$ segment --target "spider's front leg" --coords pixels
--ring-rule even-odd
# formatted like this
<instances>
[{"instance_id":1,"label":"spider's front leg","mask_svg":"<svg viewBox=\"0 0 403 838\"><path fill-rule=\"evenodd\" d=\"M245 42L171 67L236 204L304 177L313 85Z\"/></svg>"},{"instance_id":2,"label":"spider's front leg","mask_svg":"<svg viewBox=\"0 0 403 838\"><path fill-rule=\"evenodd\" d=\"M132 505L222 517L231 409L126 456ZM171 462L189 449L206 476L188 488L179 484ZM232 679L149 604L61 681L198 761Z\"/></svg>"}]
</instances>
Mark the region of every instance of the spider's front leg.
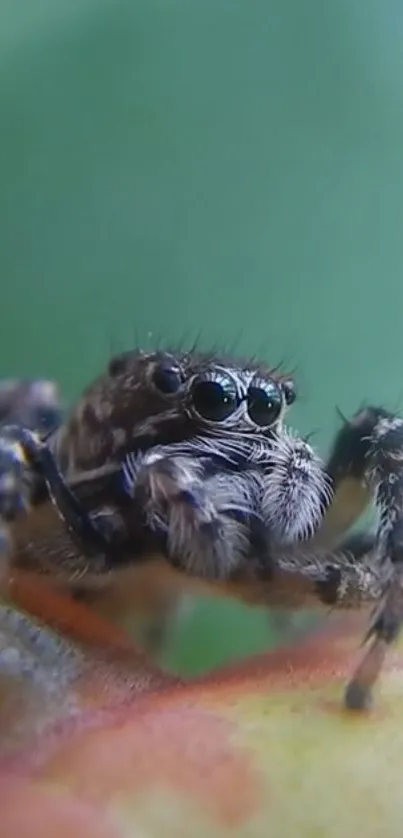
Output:
<instances>
[{"instance_id":1,"label":"spider's front leg","mask_svg":"<svg viewBox=\"0 0 403 838\"><path fill-rule=\"evenodd\" d=\"M32 438L32 445L37 445L37 437L29 431L24 431L18 426L3 426L0 431L0 558L2 576L8 566L11 548L10 524L16 520L19 516L29 511L32 500L36 492L40 493L41 488L36 479L35 472L29 460L25 446L25 433Z\"/></svg>"},{"instance_id":2,"label":"spider's front leg","mask_svg":"<svg viewBox=\"0 0 403 838\"><path fill-rule=\"evenodd\" d=\"M29 514L32 508L46 501L50 498L73 541L85 546L87 555L104 550L105 538L94 525L92 521L65 482L47 444L37 433L19 425L4 425L0 430L0 554L4 570L9 564L11 545L10 525L17 521L21 515Z\"/></svg>"}]
</instances>

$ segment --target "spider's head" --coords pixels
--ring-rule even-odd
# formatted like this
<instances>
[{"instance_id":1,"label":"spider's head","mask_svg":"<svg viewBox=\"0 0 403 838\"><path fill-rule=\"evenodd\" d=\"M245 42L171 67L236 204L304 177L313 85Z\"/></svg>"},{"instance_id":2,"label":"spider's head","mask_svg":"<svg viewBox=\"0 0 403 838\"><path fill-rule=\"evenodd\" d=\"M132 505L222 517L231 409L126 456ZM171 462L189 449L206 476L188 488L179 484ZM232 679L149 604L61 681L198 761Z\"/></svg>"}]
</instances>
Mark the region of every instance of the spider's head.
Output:
<instances>
[{"instance_id":1,"label":"spider's head","mask_svg":"<svg viewBox=\"0 0 403 838\"><path fill-rule=\"evenodd\" d=\"M156 445L167 445L188 440L197 434L213 435L262 433L279 425L287 407L294 400L295 394L292 380L269 368L251 361L241 362L233 358L192 351L173 352L167 351L143 352L135 349L110 359L106 372L86 389L57 435L57 450L61 467L72 471L93 469L108 462L121 460L129 451L147 449Z\"/></svg>"}]
</instances>

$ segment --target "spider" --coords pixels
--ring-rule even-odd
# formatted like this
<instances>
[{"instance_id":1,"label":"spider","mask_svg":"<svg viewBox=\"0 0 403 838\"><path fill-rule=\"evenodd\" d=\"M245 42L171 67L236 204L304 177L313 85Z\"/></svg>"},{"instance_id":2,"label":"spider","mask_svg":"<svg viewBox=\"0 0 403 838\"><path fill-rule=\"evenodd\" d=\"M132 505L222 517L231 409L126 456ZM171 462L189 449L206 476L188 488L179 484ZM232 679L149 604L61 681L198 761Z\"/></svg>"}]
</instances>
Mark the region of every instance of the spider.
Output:
<instances>
[{"instance_id":1,"label":"spider","mask_svg":"<svg viewBox=\"0 0 403 838\"><path fill-rule=\"evenodd\" d=\"M293 378L255 359L242 359L195 351L129 351L112 359L105 373L86 389L68 417L46 438L22 425L5 425L0 432L0 511L3 516L3 550L12 566L29 566L67 584L79 596L109 591L120 576L128 601L135 591L128 581L132 568L143 568L158 555L183 578L212 584L219 590L249 602L289 608L314 604L353 609L372 602L374 610L367 634L368 649L345 691L345 704L354 710L367 708L388 647L398 635L403 613L403 529L403 420L381 408L365 407L341 427L326 466L307 441L298 437L285 424L286 413L297 398ZM366 533L341 540L372 499L380 519L374 537ZM57 510L61 523L57 529L51 511Z\"/></svg>"}]
</instances>

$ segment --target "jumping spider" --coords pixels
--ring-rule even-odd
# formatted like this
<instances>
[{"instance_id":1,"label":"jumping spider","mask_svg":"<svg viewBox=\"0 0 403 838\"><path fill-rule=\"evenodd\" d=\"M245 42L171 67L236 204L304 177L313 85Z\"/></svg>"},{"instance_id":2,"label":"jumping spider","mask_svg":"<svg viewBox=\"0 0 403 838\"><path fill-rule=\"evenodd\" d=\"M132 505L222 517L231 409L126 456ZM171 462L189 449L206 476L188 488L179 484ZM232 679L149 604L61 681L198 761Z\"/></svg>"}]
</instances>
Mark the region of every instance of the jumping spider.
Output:
<instances>
[{"instance_id":1,"label":"jumping spider","mask_svg":"<svg viewBox=\"0 0 403 838\"><path fill-rule=\"evenodd\" d=\"M4 547L13 566L27 566L67 583L76 594L105 589L130 568L145 566L154 555L163 555L168 563L189 579L203 579L242 599L284 607L301 607L310 602L350 609L370 602L377 605L366 639L372 642L347 688L344 701L349 708L366 708L388 647L397 636L403 616L403 420L380 408L366 407L342 425L326 467L306 440L297 437L285 426L285 414L295 399L294 379L256 360L242 360L194 351L184 352L128 352L112 359L105 373L89 387L65 421L45 438L20 423L3 427L0 436L0 510L3 516ZM342 536L372 499L380 516L375 537L366 536L339 544ZM49 526L50 497L63 523L57 532ZM10 530L14 546L8 549Z\"/></svg>"}]
</instances>

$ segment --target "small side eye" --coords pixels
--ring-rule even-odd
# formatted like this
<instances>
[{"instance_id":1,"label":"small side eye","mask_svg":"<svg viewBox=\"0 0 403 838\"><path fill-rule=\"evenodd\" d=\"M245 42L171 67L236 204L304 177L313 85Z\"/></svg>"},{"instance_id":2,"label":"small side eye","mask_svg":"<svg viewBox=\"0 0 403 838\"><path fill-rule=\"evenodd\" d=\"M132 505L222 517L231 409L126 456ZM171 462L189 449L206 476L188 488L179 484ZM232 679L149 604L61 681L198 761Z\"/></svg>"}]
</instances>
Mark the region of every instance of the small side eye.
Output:
<instances>
[{"instance_id":1,"label":"small side eye","mask_svg":"<svg viewBox=\"0 0 403 838\"><path fill-rule=\"evenodd\" d=\"M292 379L288 379L281 382L281 388L283 392L286 405L289 406L295 402L296 398L296 389L294 381Z\"/></svg>"},{"instance_id":2,"label":"small side eye","mask_svg":"<svg viewBox=\"0 0 403 838\"><path fill-rule=\"evenodd\" d=\"M183 384L183 375L181 369L173 363L167 360L157 364L152 371L150 379L154 387L161 393L167 395L171 395L177 392Z\"/></svg>"},{"instance_id":3,"label":"small side eye","mask_svg":"<svg viewBox=\"0 0 403 838\"><path fill-rule=\"evenodd\" d=\"M239 405L239 399L235 383L230 377L223 374L208 373L205 376L201 375L195 378L192 384L190 392L192 411L201 418L213 422L222 422L231 416Z\"/></svg>"}]
</instances>

